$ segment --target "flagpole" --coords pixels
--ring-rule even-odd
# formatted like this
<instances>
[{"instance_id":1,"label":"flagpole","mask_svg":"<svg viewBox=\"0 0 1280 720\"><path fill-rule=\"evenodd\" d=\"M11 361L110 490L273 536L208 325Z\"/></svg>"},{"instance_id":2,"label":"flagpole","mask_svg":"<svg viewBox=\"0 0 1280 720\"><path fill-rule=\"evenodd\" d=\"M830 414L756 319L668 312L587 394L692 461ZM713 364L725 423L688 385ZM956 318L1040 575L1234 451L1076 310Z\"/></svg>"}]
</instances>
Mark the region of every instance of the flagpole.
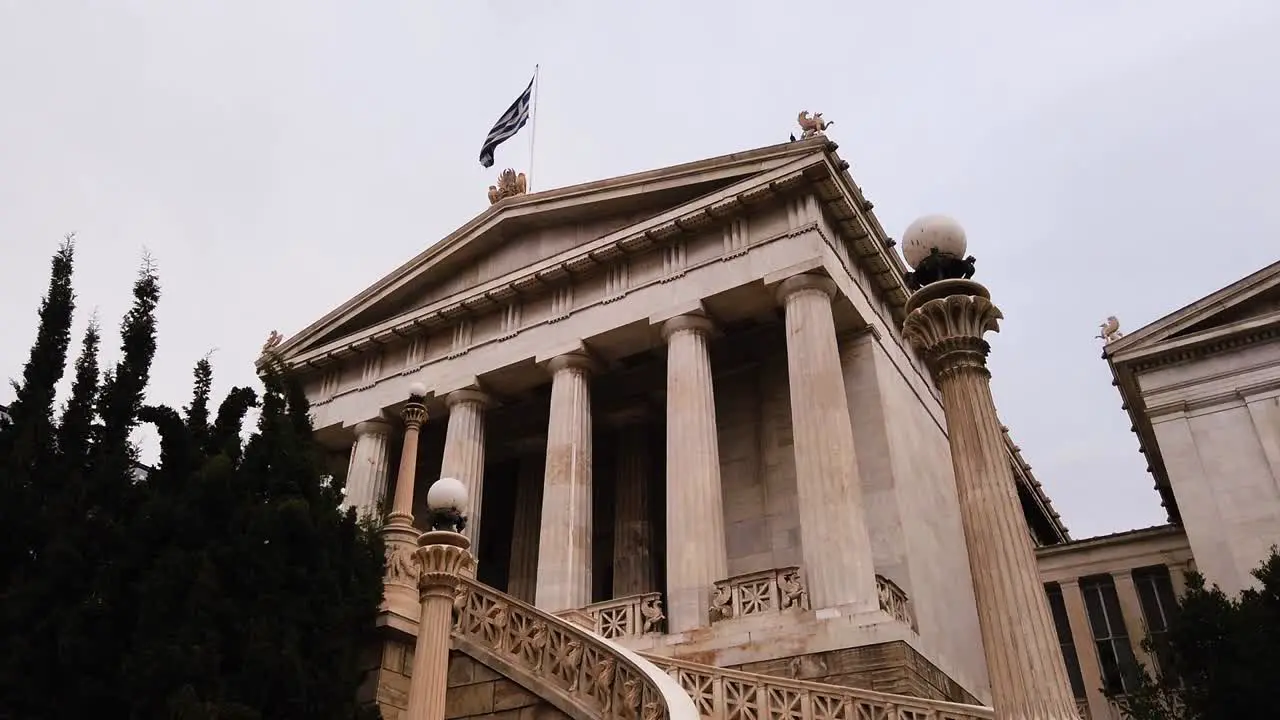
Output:
<instances>
[{"instance_id":1,"label":"flagpole","mask_svg":"<svg viewBox=\"0 0 1280 720\"><path fill-rule=\"evenodd\" d=\"M538 87L539 65L535 63L535 71L533 79L533 87L531 103L530 118L529 169L526 176L527 184L527 191L532 193L533 189L534 152L535 150L537 108L538 94Z\"/></svg>"}]
</instances>

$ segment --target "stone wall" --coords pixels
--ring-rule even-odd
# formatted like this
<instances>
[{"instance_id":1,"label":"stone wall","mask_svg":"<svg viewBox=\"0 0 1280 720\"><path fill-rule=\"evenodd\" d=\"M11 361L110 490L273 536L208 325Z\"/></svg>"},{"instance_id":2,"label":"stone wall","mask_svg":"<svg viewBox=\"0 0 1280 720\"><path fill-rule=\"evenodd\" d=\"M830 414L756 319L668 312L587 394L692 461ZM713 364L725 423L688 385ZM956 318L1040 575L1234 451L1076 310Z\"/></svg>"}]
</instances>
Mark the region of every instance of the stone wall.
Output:
<instances>
[{"instance_id":1,"label":"stone wall","mask_svg":"<svg viewBox=\"0 0 1280 720\"><path fill-rule=\"evenodd\" d=\"M872 645L745 664L733 667L739 670L762 674L938 700L977 704L975 697L904 642L896 641Z\"/></svg>"},{"instance_id":2,"label":"stone wall","mask_svg":"<svg viewBox=\"0 0 1280 720\"><path fill-rule=\"evenodd\" d=\"M521 685L503 677L491 668L459 651L450 651L445 720L568 720L568 716ZM384 720L399 720L407 709L410 678L413 670L413 646L410 641L389 639L382 643L381 667L371 673L360 698L367 701L376 697Z\"/></svg>"}]
</instances>

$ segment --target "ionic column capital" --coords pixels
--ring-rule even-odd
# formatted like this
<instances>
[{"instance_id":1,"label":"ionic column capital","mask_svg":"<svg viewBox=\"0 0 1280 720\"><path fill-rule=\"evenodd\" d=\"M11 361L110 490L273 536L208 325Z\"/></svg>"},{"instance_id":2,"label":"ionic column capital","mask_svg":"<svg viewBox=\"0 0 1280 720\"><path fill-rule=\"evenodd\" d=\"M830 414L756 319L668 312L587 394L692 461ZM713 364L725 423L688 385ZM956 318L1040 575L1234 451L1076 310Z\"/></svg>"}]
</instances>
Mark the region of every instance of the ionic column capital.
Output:
<instances>
[{"instance_id":1,"label":"ionic column capital","mask_svg":"<svg viewBox=\"0 0 1280 720\"><path fill-rule=\"evenodd\" d=\"M378 419L372 419L355 424L353 428L354 433L357 438L363 437L369 435L387 435L390 430L390 425L385 421Z\"/></svg>"},{"instance_id":2,"label":"ionic column capital","mask_svg":"<svg viewBox=\"0 0 1280 720\"><path fill-rule=\"evenodd\" d=\"M832 279L826 276L813 273L803 273L790 277L778 285L776 292L776 297L779 304L784 305L793 298L812 293L819 293L824 295L828 301L835 296L837 289L836 285Z\"/></svg>"},{"instance_id":3,"label":"ionic column capital","mask_svg":"<svg viewBox=\"0 0 1280 720\"><path fill-rule=\"evenodd\" d=\"M705 336L709 334L714 328L714 323L705 316L693 314L683 314L671 318L663 322L661 328L661 335L664 342L669 342L672 336L681 332L690 332Z\"/></svg>"},{"instance_id":4,"label":"ionic column capital","mask_svg":"<svg viewBox=\"0 0 1280 720\"><path fill-rule=\"evenodd\" d=\"M925 355L940 380L945 376L968 369L985 372L986 358L991 347L982 337L989 331L998 332L1002 312L990 301L981 285L982 294L956 294L928 299L911 309L903 325L903 337Z\"/></svg>"},{"instance_id":5,"label":"ionic column capital","mask_svg":"<svg viewBox=\"0 0 1280 720\"><path fill-rule=\"evenodd\" d=\"M585 352L576 351L559 355L550 359L547 364L548 370L553 374L566 370L575 370L587 373L593 372L596 368L597 362Z\"/></svg>"},{"instance_id":6,"label":"ionic column capital","mask_svg":"<svg viewBox=\"0 0 1280 720\"><path fill-rule=\"evenodd\" d=\"M452 391L446 395L445 400L447 408L452 408L457 405L466 403L471 404L477 404L484 408L488 408L492 403L492 397L487 393L478 389L470 388Z\"/></svg>"}]
</instances>

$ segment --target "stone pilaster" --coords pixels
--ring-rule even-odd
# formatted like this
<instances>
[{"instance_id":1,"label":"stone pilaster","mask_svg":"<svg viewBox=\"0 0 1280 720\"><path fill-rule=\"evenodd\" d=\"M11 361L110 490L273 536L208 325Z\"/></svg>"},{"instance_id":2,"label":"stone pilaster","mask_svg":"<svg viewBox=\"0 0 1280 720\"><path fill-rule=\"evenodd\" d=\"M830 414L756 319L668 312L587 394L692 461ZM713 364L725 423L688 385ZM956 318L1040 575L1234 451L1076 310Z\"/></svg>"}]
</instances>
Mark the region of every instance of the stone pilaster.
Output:
<instances>
[{"instance_id":1,"label":"stone pilaster","mask_svg":"<svg viewBox=\"0 0 1280 720\"><path fill-rule=\"evenodd\" d=\"M839 606L852 606L857 610L876 610L879 602L868 529L864 515L859 474L831 304L836 289L829 277L803 273L783 281L776 292L785 314L788 367L803 564L812 607L817 610Z\"/></svg>"},{"instance_id":2,"label":"stone pilaster","mask_svg":"<svg viewBox=\"0 0 1280 720\"><path fill-rule=\"evenodd\" d=\"M420 609L407 711L403 716L408 720L444 720L453 603L463 575L474 576L475 560L468 550L471 542L462 534L445 530L434 530L422 534L418 541L416 559L421 569L418 581Z\"/></svg>"},{"instance_id":3,"label":"stone pilaster","mask_svg":"<svg viewBox=\"0 0 1280 720\"><path fill-rule=\"evenodd\" d=\"M548 431L535 598L537 607L550 612L581 608L592 602L592 422L589 384L592 362L585 354L571 353L554 357L547 366L553 376Z\"/></svg>"},{"instance_id":4,"label":"stone pilaster","mask_svg":"<svg viewBox=\"0 0 1280 720\"><path fill-rule=\"evenodd\" d=\"M712 325L707 318L695 315L681 315L664 322L661 333L668 346L666 398L667 416L666 426L667 608L669 631L675 633L707 625L714 582L728 576L718 442L708 340Z\"/></svg>"},{"instance_id":5,"label":"stone pilaster","mask_svg":"<svg viewBox=\"0 0 1280 720\"><path fill-rule=\"evenodd\" d=\"M346 483L345 505L356 508L360 517L371 516L381 520L389 476L389 424L380 420L360 422L354 428L356 439L351 451Z\"/></svg>"},{"instance_id":6,"label":"stone pilaster","mask_svg":"<svg viewBox=\"0 0 1280 720\"><path fill-rule=\"evenodd\" d=\"M469 388L449 393L446 397L449 414L440 476L456 478L462 482L468 491L468 507L465 512L468 522L464 533L476 549L479 545L485 457L485 422L484 413L490 402L489 395Z\"/></svg>"},{"instance_id":7,"label":"stone pilaster","mask_svg":"<svg viewBox=\"0 0 1280 720\"><path fill-rule=\"evenodd\" d=\"M400 463L392 507L381 530L383 536L387 561L382 610L412 620L417 617L418 593L417 589L418 569L414 557L419 532L413 525L412 510L420 429L428 414L419 398L411 398L402 411L404 433Z\"/></svg>"},{"instance_id":8,"label":"stone pilaster","mask_svg":"<svg viewBox=\"0 0 1280 720\"><path fill-rule=\"evenodd\" d=\"M1032 548L1031 537L1016 492L1011 466L991 393L986 358L990 348L982 336L997 329L1002 313L990 302L988 290L971 280L942 280L925 286L908 300L903 336L927 356L943 399L961 515L972 573L982 638L992 686L993 707L999 720L1062 720L1078 716Z\"/></svg>"},{"instance_id":9,"label":"stone pilaster","mask_svg":"<svg viewBox=\"0 0 1280 720\"><path fill-rule=\"evenodd\" d=\"M1126 569L1112 573L1123 621L1136 661L1154 674L1158 667L1156 658L1142 646L1148 632L1145 616L1143 614L1132 570Z\"/></svg>"},{"instance_id":10,"label":"stone pilaster","mask_svg":"<svg viewBox=\"0 0 1280 720\"><path fill-rule=\"evenodd\" d=\"M621 414L612 418L616 447L615 490L615 509L612 595L615 599L658 590L654 551L654 534L650 496L652 465L646 419L643 410Z\"/></svg>"},{"instance_id":11,"label":"stone pilaster","mask_svg":"<svg viewBox=\"0 0 1280 720\"><path fill-rule=\"evenodd\" d=\"M520 458L517 472L515 508L510 559L508 594L531 604L535 601L539 545L540 522L542 511L543 483L545 463L542 453L526 455ZM544 446L539 442L538 450Z\"/></svg>"}]
</instances>

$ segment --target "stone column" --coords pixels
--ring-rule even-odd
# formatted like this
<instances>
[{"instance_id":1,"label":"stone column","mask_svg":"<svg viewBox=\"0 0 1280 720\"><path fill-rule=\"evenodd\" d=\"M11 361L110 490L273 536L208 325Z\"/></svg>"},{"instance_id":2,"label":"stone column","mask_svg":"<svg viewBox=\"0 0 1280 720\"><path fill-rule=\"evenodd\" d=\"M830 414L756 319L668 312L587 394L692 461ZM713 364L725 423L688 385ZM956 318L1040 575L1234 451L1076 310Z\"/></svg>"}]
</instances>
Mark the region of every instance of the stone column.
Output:
<instances>
[{"instance_id":1,"label":"stone column","mask_svg":"<svg viewBox=\"0 0 1280 720\"><path fill-rule=\"evenodd\" d=\"M707 625L713 583L727 577L727 557L713 384L707 342L712 323L705 317L683 314L664 322L661 333L668 346L666 398L667 416L666 429L667 609L669 632L676 633Z\"/></svg>"},{"instance_id":2,"label":"stone column","mask_svg":"<svg viewBox=\"0 0 1280 720\"><path fill-rule=\"evenodd\" d=\"M1136 661L1154 675L1158 669L1155 658L1142 645L1148 634L1146 619L1143 614L1135 582L1131 570L1123 570L1112 573L1114 583L1125 629Z\"/></svg>"},{"instance_id":3,"label":"stone column","mask_svg":"<svg viewBox=\"0 0 1280 720\"><path fill-rule=\"evenodd\" d=\"M1103 691L1103 680L1093 632L1087 616L1082 593L1077 579L1059 582L1068 618L1072 638L1080 667L1086 695L1086 699L1092 717L1099 719L1109 717L1110 707L1109 702Z\"/></svg>"},{"instance_id":4,"label":"stone column","mask_svg":"<svg viewBox=\"0 0 1280 720\"><path fill-rule=\"evenodd\" d=\"M869 533L865 518L852 429L831 304L837 287L829 277L803 273L785 280L777 289L778 298L785 310L788 368L802 553L810 600L815 610L850 605L857 611L874 611L879 605Z\"/></svg>"},{"instance_id":5,"label":"stone column","mask_svg":"<svg viewBox=\"0 0 1280 720\"><path fill-rule=\"evenodd\" d=\"M356 508L361 517L372 516L378 519L382 517L389 475L389 424L380 420L372 420L359 423L354 428L356 439L351 452L346 484L345 505Z\"/></svg>"},{"instance_id":6,"label":"stone column","mask_svg":"<svg viewBox=\"0 0 1280 720\"><path fill-rule=\"evenodd\" d=\"M484 474L485 450L485 431L484 412L490 403L489 395L469 388L449 393L446 397L449 414L440 477L452 477L461 481L467 489L469 506L466 510L468 521L464 533L478 551L479 545Z\"/></svg>"},{"instance_id":7,"label":"stone column","mask_svg":"<svg viewBox=\"0 0 1280 720\"><path fill-rule=\"evenodd\" d=\"M470 541L450 525L433 523L433 529L419 536L416 559L421 568L418 584L420 596L420 608L407 712L403 715L408 720L444 720L453 604L463 576L474 577L475 560L469 551Z\"/></svg>"},{"instance_id":8,"label":"stone column","mask_svg":"<svg viewBox=\"0 0 1280 720\"><path fill-rule=\"evenodd\" d=\"M419 531L414 527L412 514L419 434L422 423L426 420L427 412L421 401L426 392L418 385L411 389L411 396L401 413L404 424L404 437L392 508L382 529L387 562L384 597L381 609L413 621L418 615L418 570L414 557Z\"/></svg>"},{"instance_id":9,"label":"stone column","mask_svg":"<svg viewBox=\"0 0 1280 720\"><path fill-rule=\"evenodd\" d=\"M657 591L657 582L653 544L654 538L650 496L652 465L646 419L643 409L615 415L612 419L616 442L614 550L613 555L613 597L617 598Z\"/></svg>"},{"instance_id":10,"label":"stone column","mask_svg":"<svg viewBox=\"0 0 1280 720\"><path fill-rule=\"evenodd\" d=\"M944 279L926 285L908 300L903 335L927 357L942 395L961 516L972 573L983 644L991 680L995 716L1000 719L1065 719L1078 717L1033 552L1031 537L1017 496L1013 474L990 389L990 374L985 365L989 346L982 337L987 331L997 331L1001 312L990 302L988 290L972 280Z\"/></svg>"},{"instance_id":11,"label":"stone column","mask_svg":"<svg viewBox=\"0 0 1280 720\"><path fill-rule=\"evenodd\" d=\"M542 510L543 482L545 463L540 451L537 455L527 455L520 458L516 483L515 512L513 521L508 590L510 595L532 604L535 600L539 545L540 521ZM538 442L538 451L543 449L544 443Z\"/></svg>"},{"instance_id":12,"label":"stone column","mask_svg":"<svg viewBox=\"0 0 1280 720\"><path fill-rule=\"evenodd\" d=\"M553 375L548 432L535 597L537 607L552 612L581 608L592 602L592 424L589 380L593 363L586 354L572 353L554 357L547 366Z\"/></svg>"}]
</instances>

